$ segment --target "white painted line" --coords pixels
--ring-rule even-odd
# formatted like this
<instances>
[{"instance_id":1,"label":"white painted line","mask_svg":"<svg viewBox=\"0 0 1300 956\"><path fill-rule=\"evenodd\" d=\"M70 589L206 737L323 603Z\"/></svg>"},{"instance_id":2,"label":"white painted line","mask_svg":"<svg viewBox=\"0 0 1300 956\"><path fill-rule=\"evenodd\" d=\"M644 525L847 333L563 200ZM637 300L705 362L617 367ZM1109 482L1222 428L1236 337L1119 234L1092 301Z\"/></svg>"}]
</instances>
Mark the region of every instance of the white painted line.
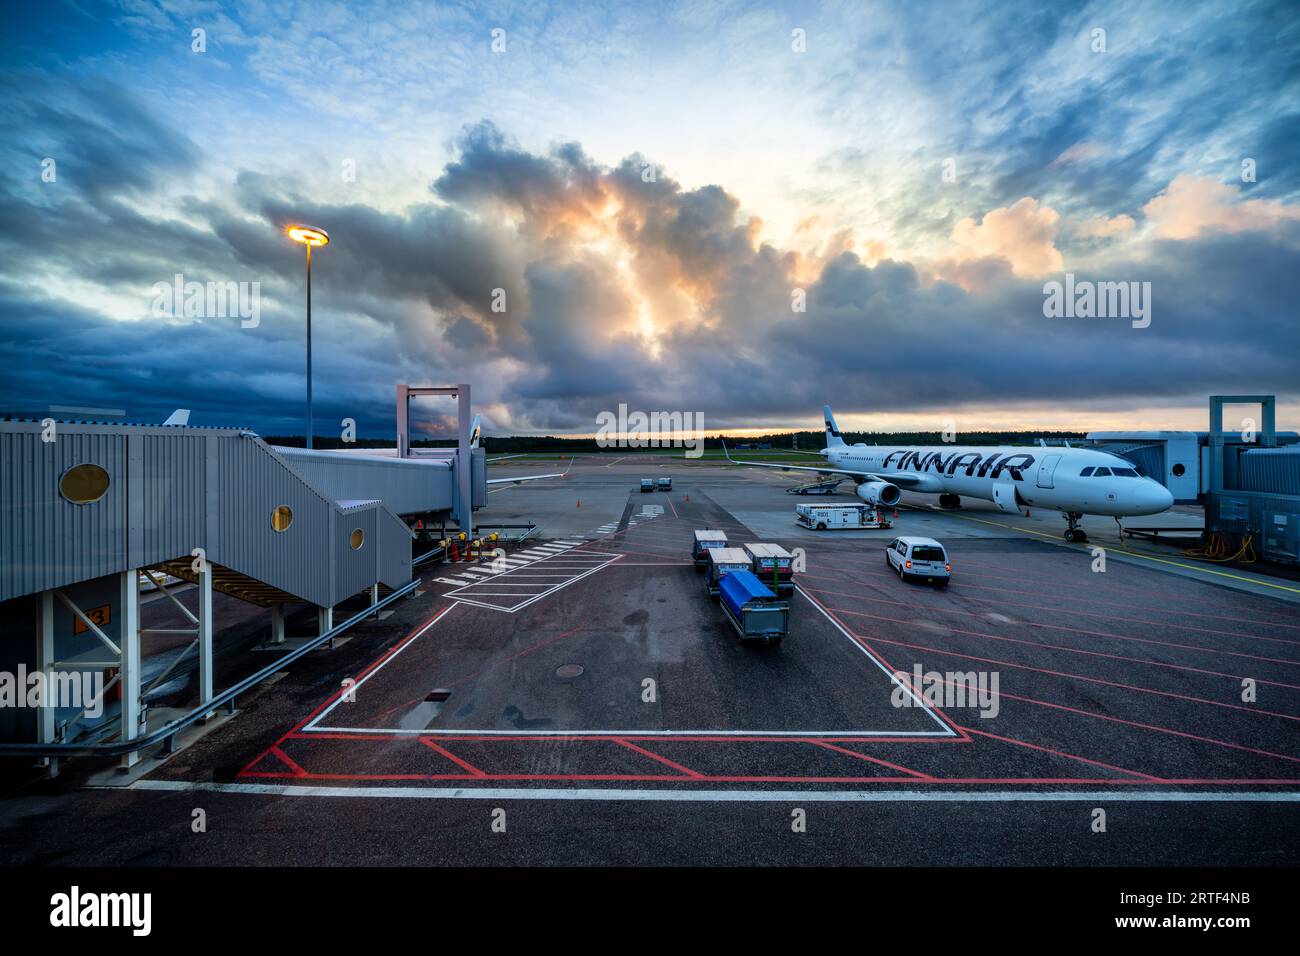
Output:
<instances>
[{"instance_id":1,"label":"white painted line","mask_svg":"<svg viewBox=\"0 0 1300 956\"><path fill-rule=\"evenodd\" d=\"M404 728L374 727L363 728L330 726L318 728L309 725L302 731L317 730L323 732L356 734L433 735L495 735L536 737L639 736L664 738L717 737L838 738L904 737L920 739L949 737L954 735L942 731L844 730L789 731L781 730L667 730L645 729L559 730Z\"/></svg>"},{"instance_id":2,"label":"white painted line","mask_svg":"<svg viewBox=\"0 0 1300 956\"><path fill-rule=\"evenodd\" d=\"M340 786L252 783L226 783L144 779L131 784L128 789L170 792L218 792L268 796L376 799L435 799L688 802L827 802L850 803L928 802L944 803L1055 802L1109 803L1138 802L1187 803L1300 803L1300 791L1247 791L1243 792L1156 790L1035 791L1031 790L975 791L957 790L721 790L590 788Z\"/></svg>"},{"instance_id":3,"label":"white painted line","mask_svg":"<svg viewBox=\"0 0 1300 956\"><path fill-rule=\"evenodd\" d=\"M448 613L456 607L455 602L440 612L401 644L397 650L383 661L353 686L359 686L384 667L404 650L425 634ZM333 710L340 703L351 695L341 693L337 699L311 721L304 730L309 729Z\"/></svg>"},{"instance_id":4,"label":"white painted line","mask_svg":"<svg viewBox=\"0 0 1300 956\"><path fill-rule=\"evenodd\" d=\"M800 587L797 583L794 588L837 629L841 632L850 643L873 662L878 668L888 676L891 682L904 690L912 699L916 706L920 707L937 723L947 731L946 736L958 736L955 730L939 717L933 708L916 695L912 688L900 680L890 669L855 638Z\"/></svg>"}]
</instances>

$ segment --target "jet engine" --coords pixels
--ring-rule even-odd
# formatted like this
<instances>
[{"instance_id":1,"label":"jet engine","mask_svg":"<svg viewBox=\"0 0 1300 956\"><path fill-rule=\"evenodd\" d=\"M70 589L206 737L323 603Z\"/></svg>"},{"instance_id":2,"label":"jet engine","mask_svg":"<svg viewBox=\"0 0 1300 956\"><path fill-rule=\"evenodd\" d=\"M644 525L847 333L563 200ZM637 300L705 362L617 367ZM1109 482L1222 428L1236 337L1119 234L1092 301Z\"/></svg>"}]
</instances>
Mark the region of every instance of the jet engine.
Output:
<instances>
[{"instance_id":1,"label":"jet engine","mask_svg":"<svg viewBox=\"0 0 1300 956\"><path fill-rule=\"evenodd\" d=\"M897 486L884 481L875 480L863 482L857 485L856 490L857 496L868 504L889 507L896 505L899 501L902 494Z\"/></svg>"}]
</instances>

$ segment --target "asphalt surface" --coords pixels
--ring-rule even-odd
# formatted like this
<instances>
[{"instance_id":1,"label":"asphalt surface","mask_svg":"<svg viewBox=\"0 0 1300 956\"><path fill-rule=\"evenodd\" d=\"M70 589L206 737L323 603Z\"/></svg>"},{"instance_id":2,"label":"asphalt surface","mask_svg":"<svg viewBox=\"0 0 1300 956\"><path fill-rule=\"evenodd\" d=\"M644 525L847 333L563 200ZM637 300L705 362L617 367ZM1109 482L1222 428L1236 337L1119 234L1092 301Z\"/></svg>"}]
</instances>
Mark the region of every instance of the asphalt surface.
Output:
<instances>
[{"instance_id":1,"label":"asphalt surface","mask_svg":"<svg viewBox=\"0 0 1300 956\"><path fill-rule=\"evenodd\" d=\"M1043 519L1011 520L973 505L959 513L902 509L893 530L814 534L790 520L797 500L782 493L788 477L710 465L632 458L615 462L579 460L566 480L495 488L480 523L536 520L540 538L507 552L512 565L498 576L453 564L425 570L423 590L384 620L362 624L344 645L297 662L281 680L242 703L239 715L155 768L132 788L84 789L90 767L71 765L61 778L21 786L0 802L0 859L11 864L720 863L1274 865L1300 862L1296 794L1300 792L1300 616L1292 592L1184 560L1176 550L1147 553L1095 526L1089 546L1066 546ZM780 648L741 646L688 560L692 531L718 526L736 542L769 539L804 551L789 637ZM900 532L933 535L949 546L954 578L946 590L901 582L884 564L883 543ZM641 475L673 475L672 493L639 494ZM955 695L967 673L997 695L973 701ZM906 693L918 665L937 697ZM192 832L194 809L206 811L207 832ZM509 463L493 473L536 470L536 463ZM806 832L792 830L793 811L804 811ZM504 810L505 832L493 831L494 810Z\"/></svg>"}]
</instances>

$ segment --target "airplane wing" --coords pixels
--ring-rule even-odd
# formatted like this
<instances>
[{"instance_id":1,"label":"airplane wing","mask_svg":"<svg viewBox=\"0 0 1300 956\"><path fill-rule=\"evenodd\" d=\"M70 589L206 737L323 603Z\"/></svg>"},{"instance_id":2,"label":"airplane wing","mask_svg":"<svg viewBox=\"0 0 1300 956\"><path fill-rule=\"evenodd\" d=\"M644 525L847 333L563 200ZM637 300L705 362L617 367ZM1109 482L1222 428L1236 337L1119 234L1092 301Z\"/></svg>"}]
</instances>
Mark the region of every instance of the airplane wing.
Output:
<instances>
[{"instance_id":1,"label":"airplane wing","mask_svg":"<svg viewBox=\"0 0 1300 956\"><path fill-rule=\"evenodd\" d=\"M885 481L906 488L925 483L924 476L904 472L881 474L823 466L809 466L770 462L744 461L731 458L724 441L722 446L727 460L739 465L774 468L786 471L806 471L826 475L843 475L861 481L866 479Z\"/></svg>"},{"instance_id":2,"label":"airplane wing","mask_svg":"<svg viewBox=\"0 0 1300 956\"><path fill-rule=\"evenodd\" d=\"M490 463L508 460L514 458L523 457L523 453L501 456L495 458L485 459L486 463Z\"/></svg>"},{"instance_id":3,"label":"airplane wing","mask_svg":"<svg viewBox=\"0 0 1300 956\"><path fill-rule=\"evenodd\" d=\"M574 459L571 457L568 467L561 473L555 473L535 475L520 476L507 478L488 479L486 483L490 485L508 484L509 483L518 484L528 481L545 479L550 478L562 478L567 475L572 466Z\"/></svg>"}]
</instances>

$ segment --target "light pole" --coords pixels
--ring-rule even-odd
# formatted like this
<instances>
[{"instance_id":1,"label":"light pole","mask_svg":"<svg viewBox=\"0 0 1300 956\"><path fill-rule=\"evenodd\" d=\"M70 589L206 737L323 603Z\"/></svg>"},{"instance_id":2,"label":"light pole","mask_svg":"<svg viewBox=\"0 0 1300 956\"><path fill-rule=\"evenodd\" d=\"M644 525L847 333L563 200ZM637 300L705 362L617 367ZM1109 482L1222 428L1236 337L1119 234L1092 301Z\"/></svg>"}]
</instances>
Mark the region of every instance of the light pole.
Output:
<instances>
[{"instance_id":1,"label":"light pole","mask_svg":"<svg viewBox=\"0 0 1300 956\"><path fill-rule=\"evenodd\" d=\"M290 238L306 245L306 280L307 330L307 425L306 448L313 449L312 382L312 345L311 322L311 256L313 246L324 246L330 242L329 234L322 229L301 224L295 224L287 227L287 233Z\"/></svg>"}]
</instances>

